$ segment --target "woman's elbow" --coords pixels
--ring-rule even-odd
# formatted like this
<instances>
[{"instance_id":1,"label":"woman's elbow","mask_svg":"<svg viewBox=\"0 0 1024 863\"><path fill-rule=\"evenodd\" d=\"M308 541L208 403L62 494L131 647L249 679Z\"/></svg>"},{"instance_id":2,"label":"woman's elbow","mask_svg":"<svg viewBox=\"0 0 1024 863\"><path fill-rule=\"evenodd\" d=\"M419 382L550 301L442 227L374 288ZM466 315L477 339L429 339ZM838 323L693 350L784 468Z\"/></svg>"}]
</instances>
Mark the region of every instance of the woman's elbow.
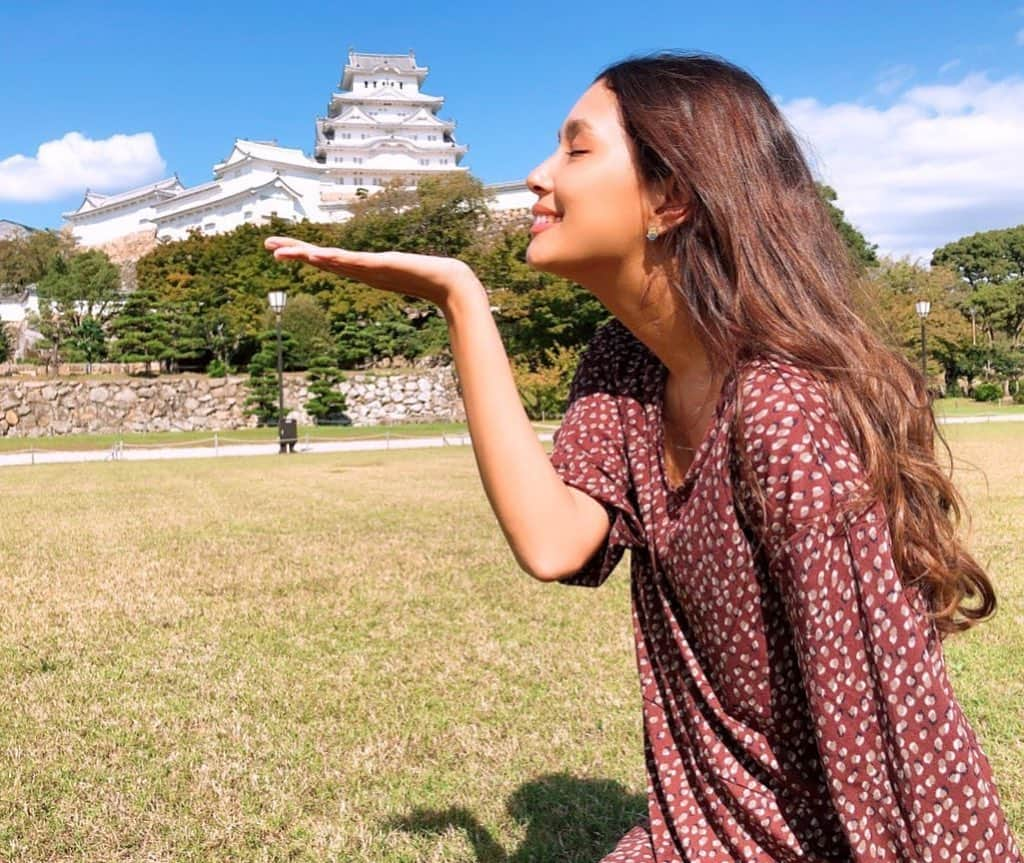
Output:
<instances>
[{"instance_id":1,"label":"woman's elbow","mask_svg":"<svg viewBox=\"0 0 1024 863\"><path fill-rule=\"evenodd\" d=\"M516 552L515 557L521 569L533 578L542 582L554 582L562 580L578 572L583 563L554 555L525 554Z\"/></svg>"}]
</instances>

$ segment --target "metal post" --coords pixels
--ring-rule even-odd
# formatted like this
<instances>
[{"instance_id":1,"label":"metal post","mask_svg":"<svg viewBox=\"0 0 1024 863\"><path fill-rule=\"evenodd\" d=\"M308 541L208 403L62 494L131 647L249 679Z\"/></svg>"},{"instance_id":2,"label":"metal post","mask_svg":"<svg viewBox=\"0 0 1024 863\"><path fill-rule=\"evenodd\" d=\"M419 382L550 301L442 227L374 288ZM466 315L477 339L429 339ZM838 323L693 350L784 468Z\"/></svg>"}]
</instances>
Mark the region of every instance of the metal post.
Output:
<instances>
[{"instance_id":1,"label":"metal post","mask_svg":"<svg viewBox=\"0 0 1024 863\"><path fill-rule=\"evenodd\" d=\"M279 388L279 422L284 419L284 397L283 374L283 350L282 339L281 316L280 311L276 315L277 355L277 368Z\"/></svg>"},{"instance_id":2,"label":"metal post","mask_svg":"<svg viewBox=\"0 0 1024 863\"><path fill-rule=\"evenodd\" d=\"M921 365L922 375L927 382L927 363L926 340L926 320L923 316L921 319Z\"/></svg>"},{"instance_id":3,"label":"metal post","mask_svg":"<svg viewBox=\"0 0 1024 863\"><path fill-rule=\"evenodd\" d=\"M930 312L931 304L929 300L919 300L915 305L915 310L919 317L921 322L921 367L922 377L927 392L927 361L926 338L926 318Z\"/></svg>"}]
</instances>

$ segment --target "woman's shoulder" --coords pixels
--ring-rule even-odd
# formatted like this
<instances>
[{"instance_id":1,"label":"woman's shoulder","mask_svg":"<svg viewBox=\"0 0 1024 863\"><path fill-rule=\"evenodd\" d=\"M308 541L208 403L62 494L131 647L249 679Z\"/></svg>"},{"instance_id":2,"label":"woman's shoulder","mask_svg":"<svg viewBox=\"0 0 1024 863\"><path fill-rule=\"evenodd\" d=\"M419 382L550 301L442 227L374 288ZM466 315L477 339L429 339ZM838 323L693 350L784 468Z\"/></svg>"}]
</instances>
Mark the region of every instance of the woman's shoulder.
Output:
<instances>
[{"instance_id":1,"label":"woman's shoulder","mask_svg":"<svg viewBox=\"0 0 1024 863\"><path fill-rule=\"evenodd\" d=\"M738 373L741 419L755 428L760 427L766 419L787 420L786 425L791 426L796 423L813 426L836 425L838 421L825 378L809 369L784 360L763 357L750 360L741 366ZM836 429L829 428L828 434L836 433Z\"/></svg>"},{"instance_id":2,"label":"woman's shoulder","mask_svg":"<svg viewBox=\"0 0 1024 863\"><path fill-rule=\"evenodd\" d=\"M589 342L580 360L573 388L577 395L599 391L611 395L639 396L650 377L644 373L655 360L648 348L623 324L616 319L612 319L597 330Z\"/></svg>"},{"instance_id":3,"label":"woman's shoulder","mask_svg":"<svg viewBox=\"0 0 1024 863\"><path fill-rule=\"evenodd\" d=\"M835 408L824 376L794 363L771 358L761 358L749 362L741 368L739 376L740 442L761 474L784 472L802 466L813 466L834 479L850 480L860 473L859 459Z\"/></svg>"}]
</instances>

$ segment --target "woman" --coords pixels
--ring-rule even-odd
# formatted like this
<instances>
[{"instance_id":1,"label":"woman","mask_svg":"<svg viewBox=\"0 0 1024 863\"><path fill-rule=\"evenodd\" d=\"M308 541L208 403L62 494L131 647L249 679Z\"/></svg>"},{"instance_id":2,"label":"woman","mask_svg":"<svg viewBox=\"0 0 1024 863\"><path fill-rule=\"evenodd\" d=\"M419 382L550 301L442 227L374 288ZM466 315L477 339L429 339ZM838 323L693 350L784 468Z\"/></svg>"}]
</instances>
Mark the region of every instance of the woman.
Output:
<instances>
[{"instance_id":1,"label":"woman","mask_svg":"<svg viewBox=\"0 0 1024 863\"><path fill-rule=\"evenodd\" d=\"M634 625L643 702L650 819L627 834L605 861L1021 861L1003 815L985 758L950 689L939 638L990 615L996 603L989 580L956 539L957 496L933 455L934 426L923 378L879 343L851 308L854 274L792 134L773 103L753 77L731 65L705 56L662 55L618 64L604 72L569 112L555 152L527 177L537 197L528 260L533 267L574 279L599 298L615 317L594 339L576 374L568 411L549 462L522 409L484 290L467 266L453 260L398 254L360 254L271 237L274 255L439 303L447 320L482 482L520 566L540 580L598 586L630 547Z\"/></svg>"}]
</instances>

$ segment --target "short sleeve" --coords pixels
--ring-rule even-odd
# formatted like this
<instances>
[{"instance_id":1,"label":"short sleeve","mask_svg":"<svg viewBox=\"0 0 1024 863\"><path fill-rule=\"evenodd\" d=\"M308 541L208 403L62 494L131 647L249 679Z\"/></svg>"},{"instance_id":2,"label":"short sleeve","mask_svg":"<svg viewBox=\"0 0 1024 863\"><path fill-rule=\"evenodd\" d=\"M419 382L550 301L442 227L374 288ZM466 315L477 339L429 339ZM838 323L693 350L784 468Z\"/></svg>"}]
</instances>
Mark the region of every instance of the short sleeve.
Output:
<instances>
[{"instance_id":1,"label":"short sleeve","mask_svg":"<svg viewBox=\"0 0 1024 863\"><path fill-rule=\"evenodd\" d=\"M612 322L597 333L582 358L570 389L568 408L554 441L551 462L564 483L583 492L603 505L608 513L610 528L604 543L578 572L562 580L564 584L598 587L618 565L626 548L643 546L642 531L638 517L632 480L630 475L624 414L629 401L636 402L629 385L623 386L622 374L635 350L629 342L632 338L621 324Z\"/></svg>"},{"instance_id":2,"label":"short sleeve","mask_svg":"<svg viewBox=\"0 0 1024 863\"><path fill-rule=\"evenodd\" d=\"M922 598L904 585L895 565L884 505L878 501L853 508L842 505L852 497L862 501L866 483L863 472L819 385L799 373L762 371L745 387L744 440L763 492L770 577L779 590L792 635L803 686L829 791L856 863L943 860L1021 860L1001 810L988 763L955 697L944 668L940 644Z\"/></svg>"}]
</instances>

